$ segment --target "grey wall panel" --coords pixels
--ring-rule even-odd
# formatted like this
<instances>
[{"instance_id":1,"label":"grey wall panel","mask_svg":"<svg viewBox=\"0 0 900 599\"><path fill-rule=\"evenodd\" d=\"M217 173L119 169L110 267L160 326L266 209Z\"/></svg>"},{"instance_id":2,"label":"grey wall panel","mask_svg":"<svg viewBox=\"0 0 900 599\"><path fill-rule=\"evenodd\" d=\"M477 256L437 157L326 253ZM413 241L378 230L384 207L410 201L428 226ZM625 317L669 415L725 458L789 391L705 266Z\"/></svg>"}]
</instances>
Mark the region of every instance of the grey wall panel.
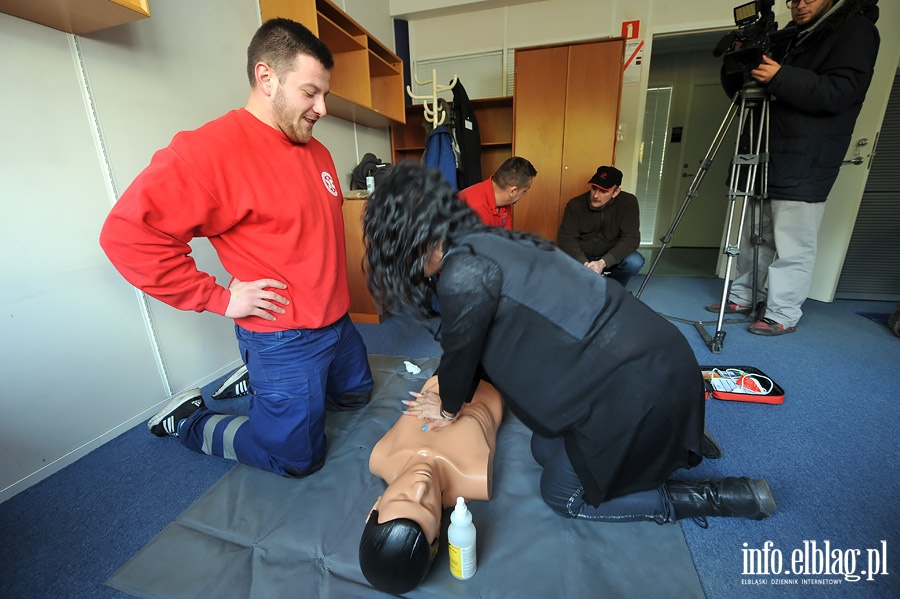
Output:
<instances>
[{"instance_id":1,"label":"grey wall panel","mask_svg":"<svg viewBox=\"0 0 900 599\"><path fill-rule=\"evenodd\" d=\"M390 0L338 0L336 3L365 29L383 44L391 49L396 50L394 41L393 20L387 17L390 13Z\"/></svg>"},{"instance_id":2,"label":"grey wall panel","mask_svg":"<svg viewBox=\"0 0 900 599\"><path fill-rule=\"evenodd\" d=\"M244 106L250 90L246 74L246 47L259 24L258 4L253 0L232 0L225 2L214 0L153 0L151 7L151 18L127 25L100 31L81 40L91 86L99 113L101 129L109 150L113 169L120 193L149 161L154 151L168 144L174 134L180 130L193 129L229 110Z\"/></svg>"},{"instance_id":3,"label":"grey wall panel","mask_svg":"<svg viewBox=\"0 0 900 599\"><path fill-rule=\"evenodd\" d=\"M0 218L0 365L4 389L0 395L0 501L4 490L54 464L59 468L66 456L83 448L165 396L133 291L110 266L97 243L99 227L110 205L82 97L67 34L0 14L0 77L9 84L0 100L0 208L4 217Z\"/></svg>"}]
</instances>

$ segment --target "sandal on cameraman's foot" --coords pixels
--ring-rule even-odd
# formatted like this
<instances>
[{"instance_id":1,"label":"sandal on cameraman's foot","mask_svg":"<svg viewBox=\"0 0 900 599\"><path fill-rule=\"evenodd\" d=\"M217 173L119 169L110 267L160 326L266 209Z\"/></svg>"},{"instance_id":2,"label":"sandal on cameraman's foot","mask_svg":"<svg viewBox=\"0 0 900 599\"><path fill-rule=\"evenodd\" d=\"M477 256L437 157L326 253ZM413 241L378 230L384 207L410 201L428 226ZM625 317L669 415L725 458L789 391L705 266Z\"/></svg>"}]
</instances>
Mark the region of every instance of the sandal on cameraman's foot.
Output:
<instances>
[{"instance_id":1,"label":"sandal on cameraman's foot","mask_svg":"<svg viewBox=\"0 0 900 599\"><path fill-rule=\"evenodd\" d=\"M751 333L764 336L776 336L785 334L795 332L797 326L787 326L779 323L769 318L762 318L751 325L747 330Z\"/></svg>"},{"instance_id":2,"label":"sandal on cameraman's foot","mask_svg":"<svg viewBox=\"0 0 900 599\"><path fill-rule=\"evenodd\" d=\"M726 302L725 307L724 314L750 314L753 308L733 302ZM716 313L720 312L721 304L717 302L709 305L705 306L705 310L709 312Z\"/></svg>"}]
</instances>

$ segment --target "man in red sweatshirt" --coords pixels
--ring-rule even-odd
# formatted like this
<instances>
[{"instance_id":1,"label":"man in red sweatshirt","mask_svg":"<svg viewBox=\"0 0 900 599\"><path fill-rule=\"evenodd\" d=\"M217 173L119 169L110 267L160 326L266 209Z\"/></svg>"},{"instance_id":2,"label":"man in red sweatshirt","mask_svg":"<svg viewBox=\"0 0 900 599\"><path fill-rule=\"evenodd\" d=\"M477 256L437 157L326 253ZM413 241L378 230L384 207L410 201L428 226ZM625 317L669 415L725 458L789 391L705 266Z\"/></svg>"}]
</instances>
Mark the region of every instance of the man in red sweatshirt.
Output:
<instances>
[{"instance_id":1,"label":"man in red sweatshirt","mask_svg":"<svg viewBox=\"0 0 900 599\"><path fill-rule=\"evenodd\" d=\"M526 159L515 156L504 161L492 177L458 192L458 196L476 212L484 224L512 230L511 207L527 194L537 173L533 165Z\"/></svg>"},{"instance_id":2,"label":"man in red sweatshirt","mask_svg":"<svg viewBox=\"0 0 900 599\"><path fill-rule=\"evenodd\" d=\"M226 416L208 410L197 389L176 395L148 424L153 434L177 436L188 449L228 458L286 476L303 476L320 468L325 456L325 406L347 409L359 408L369 400L372 384L365 345L347 314L350 304L341 208L343 199L331 153L311 135L314 124L326 114L325 100L334 63L330 50L303 25L286 19L272 19L261 26L249 44L247 70L251 90L247 104L195 130L177 133L168 147L158 151L114 206L101 231L100 244L120 274L145 293L178 309L213 312L235 320L236 337L253 391L248 416ZM195 266L188 243L193 237L207 237L232 279L227 289Z\"/></svg>"}]
</instances>

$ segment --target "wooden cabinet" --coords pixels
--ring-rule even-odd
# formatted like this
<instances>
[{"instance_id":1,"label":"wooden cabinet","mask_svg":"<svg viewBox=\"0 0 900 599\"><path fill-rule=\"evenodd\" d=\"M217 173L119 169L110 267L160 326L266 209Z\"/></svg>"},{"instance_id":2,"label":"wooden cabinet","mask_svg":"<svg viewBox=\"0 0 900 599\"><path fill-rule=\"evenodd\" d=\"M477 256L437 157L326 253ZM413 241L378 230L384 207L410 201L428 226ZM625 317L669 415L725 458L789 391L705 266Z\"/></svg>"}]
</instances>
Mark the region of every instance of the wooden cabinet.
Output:
<instances>
[{"instance_id":1,"label":"wooden cabinet","mask_svg":"<svg viewBox=\"0 0 900 599\"><path fill-rule=\"evenodd\" d=\"M259 0L262 21L277 17L289 18L305 25L326 44L334 55L335 65L331 80L331 93L326 101L328 112L335 116L371 127L386 127L395 122L403 123L405 119L404 106L403 69L402 60L329 0Z\"/></svg>"},{"instance_id":2,"label":"wooden cabinet","mask_svg":"<svg viewBox=\"0 0 900 599\"><path fill-rule=\"evenodd\" d=\"M515 55L514 133L513 153L530 160L539 172L527 196L515 206L513 223L515 229L529 231L555 242L565 206L569 199L588 190L589 180L598 166L614 164L622 80L622 71L625 43L622 38L573 44L517 49Z\"/></svg>"},{"instance_id":3,"label":"wooden cabinet","mask_svg":"<svg viewBox=\"0 0 900 599\"><path fill-rule=\"evenodd\" d=\"M481 161L483 179L488 177L508 158L512 156L513 125L513 97L470 100L478 124L481 141ZM419 104L406 106L406 121L404 125L391 125L392 162L396 163L405 160L421 161L425 150L426 131L423 125L423 106Z\"/></svg>"},{"instance_id":4,"label":"wooden cabinet","mask_svg":"<svg viewBox=\"0 0 900 599\"><path fill-rule=\"evenodd\" d=\"M367 286L367 277L364 270L365 248L363 238L363 228L362 221L366 205L366 200L345 197L342 209L343 214L346 250L348 280L351 299L350 316L354 322L371 323L380 323L384 317L379 312Z\"/></svg>"},{"instance_id":5,"label":"wooden cabinet","mask_svg":"<svg viewBox=\"0 0 900 599\"><path fill-rule=\"evenodd\" d=\"M53 1L37 0L0 0L0 12L73 34L81 35L149 17L148 0L57 0Z\"/></svg>"}]
</instances>

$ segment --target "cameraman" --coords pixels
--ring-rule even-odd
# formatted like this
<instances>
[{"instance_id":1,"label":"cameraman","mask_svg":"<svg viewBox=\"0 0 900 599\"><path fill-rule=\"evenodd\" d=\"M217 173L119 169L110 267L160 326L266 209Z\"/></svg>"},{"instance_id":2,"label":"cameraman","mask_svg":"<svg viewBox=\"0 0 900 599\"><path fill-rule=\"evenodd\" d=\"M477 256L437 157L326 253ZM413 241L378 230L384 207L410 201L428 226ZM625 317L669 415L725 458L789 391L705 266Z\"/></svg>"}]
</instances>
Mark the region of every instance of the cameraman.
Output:
<instances>
[{"instance_id":1,"label":"cameraman","mask_svg":"<svg viewBox=\"0 0 900 599\"><path fill-rule=\"evenodd\" d=\"M771 57L764 55L761 63L748 74L754 80L766 86L770 101L768 199L763 199L757 287L766 303L765 315L747 329L756 335L773 336L794 332L802 313L801 306L808 294L815 262L818 230L822 220L825 202L837 176L872 77L880 40L875 24L878 17L877 0L787 0L793 21L773 37ZM726 313L752 313L753 246L748 218L737 262L737 273L725 309ZM731 97L745 84L743 72L736 77L723 75L723 87ZM719 312L719 303L705 307L712 312Z\"/></svg>"}]
</instances>

